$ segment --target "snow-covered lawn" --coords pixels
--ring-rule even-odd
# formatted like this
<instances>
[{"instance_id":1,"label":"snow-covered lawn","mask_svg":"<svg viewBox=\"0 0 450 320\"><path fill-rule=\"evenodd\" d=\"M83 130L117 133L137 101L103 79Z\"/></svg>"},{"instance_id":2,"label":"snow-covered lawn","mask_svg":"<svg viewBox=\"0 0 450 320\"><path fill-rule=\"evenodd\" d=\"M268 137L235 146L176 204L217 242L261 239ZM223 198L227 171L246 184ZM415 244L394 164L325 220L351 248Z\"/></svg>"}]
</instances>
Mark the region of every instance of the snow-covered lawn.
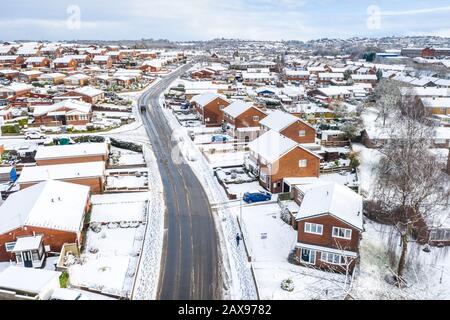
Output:
<instances>
[{"instance_id":1,"label":"snow-covered lawn","mask_svg":"<svg viewBox=\"0 0 450 320\"><path fill-rule=\"evenodd\" d=\"M295 246L298 233L289 225L280 219L280 208L277 203L261 203L243 207L242 217L244 222L244 236L250 252L260 295L260 299L286 299L290 300L325 299L343 299L345 295L344 289L345 276L321 271L303 267L292 264L287 261L288 256ZM281 281L291 279L294 284L294 290L290 292L281 289Z\"/></svg>"},{"instance_id":2,"label":"snow-covered lawn","mask_svg":"<svg viewBox=\"0 0 450 320\"><path fill-rule=\"evenodd\" d=\"M361 194L367 197L371 196L373 187L375 180L376 171L376 167L381 157L381 154L378 150L366 148L364 145L355 143L353 146L353 150L359 153L360 160L359 173L359 177L361 190Z\"/></svg>"},{"instance_id":3,"label":"snow-covered lawn","mask_svg":"<svg viewBox=\"0 0 450 320\"><path fill-rule=\"evenodd\" d=\"M236 166L240 166L244 164L245 155L248 153L243 151L241 152L233 152L221 153L207 154L207 159L213 168L222 167Z\"/></svg>"},{"instance_id":4,"label":"snow-covered lawn","mask_svg":"<svg viewBox=\"0 0 450 320\"><path fill-rule=\"evenodd\" d=\"M114 222L130 222L143 221L147 205L148 193L133 194L123 193L111 195L96 195L92 197L91 222L103 223L97 233L91 229L87 231L85 250L82 254L84 258L84 263L72 265L69 270L71 284L84 287L100 289L105 293L110 293L122 296L130 296L133 286L135 272L144 237L145 226L141 224L131 227L122 226Z\"/></svg>"},{"instance_id":5,"label":"snow-covered lawn","mask_svg":"<svg viewBox=\"0 0 450 320\"><path fill-rule=\"evenodd\" d=\"M123 165L130 166L136 166L143 165L145 164L144 157L142 153L136 152L130 150L122 149L114 147L111 147L110 164L110 165L117 166L125 166Z\"/></svg>"},{"instance_id":6,"label":"snow-covered lawn","mask_svg":"<svg viewBox=\"0 0 450 320\"><path fill-rule=\"evenodd\" d=\"M144 176L140 176L138 177L134 175L112 175L106 177L106 188L147 188L148 186L148 177Z\"/></svg>"}]
</instances>

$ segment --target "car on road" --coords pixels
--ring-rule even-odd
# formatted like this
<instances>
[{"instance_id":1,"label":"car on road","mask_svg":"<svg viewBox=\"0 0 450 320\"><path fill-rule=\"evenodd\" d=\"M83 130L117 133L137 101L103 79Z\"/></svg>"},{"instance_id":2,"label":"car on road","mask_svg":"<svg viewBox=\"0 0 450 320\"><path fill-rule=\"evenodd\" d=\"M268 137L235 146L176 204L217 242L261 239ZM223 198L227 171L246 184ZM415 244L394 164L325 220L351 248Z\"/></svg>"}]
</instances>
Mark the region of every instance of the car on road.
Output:
<instances>
[{"instance_id":1,"label":"car on road","mask_svg":"<svg viewBox=\"0 0 450 320\"><path fill-rule=\"evenodd\" d=\"M267 201L271 200L271 195L269 192L265 191L259 191L255 192L246 192L243 197L243 201L247 202L245 203L250 203Z\"/></svg>"},{"instance_id":2,"label":"car on road","mask_svg":"<svg viewBox=\"0 0 450 320\"><path fill-rule=\"evenodd\" d=\"M39 131L28 131L26 132L25 133L25 139L45 139L46 137L46 135Z\"/></svg>"},{"instance_id":3,"label":"car on road","mask_svg":"<svg viewBox=\"0 0 450 320\"><path fill-rule=\"evenodd\" d=\"M221 135L214 135L213 137L212 135L211 142L225 142L229 140L227 136Z\"/></svg>"},{"instance_id":4,"label":"car on road","mask_svg":"<svg viewBox=\"0 0 450 320\"><path fill-rule=\"evenodd\" d=\"M142 112L146 112L146 107L144 104L140 106L140 111Z\"/></svg>"}]
</instances>

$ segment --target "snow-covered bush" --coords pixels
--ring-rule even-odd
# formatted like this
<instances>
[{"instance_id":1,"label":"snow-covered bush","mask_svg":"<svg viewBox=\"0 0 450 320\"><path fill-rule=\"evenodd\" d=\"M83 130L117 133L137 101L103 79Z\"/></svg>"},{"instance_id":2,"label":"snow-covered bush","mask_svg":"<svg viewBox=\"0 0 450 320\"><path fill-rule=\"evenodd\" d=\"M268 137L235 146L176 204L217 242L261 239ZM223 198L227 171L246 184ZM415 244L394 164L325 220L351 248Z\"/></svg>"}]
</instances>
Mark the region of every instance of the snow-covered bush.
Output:
<instances>
[{"instance_id":1,"label":"snow-covered bush","mask_svg":"<svg viewBox=\"0 0 450 320\"><path fill-rule=\"evenodd\" d=\"M282 280L281 285L281 289L282 289L286 291L292 292L294 289L294 284L292 280L293 279L284 279L286 280Z\"/></svg>"}]
</instances>

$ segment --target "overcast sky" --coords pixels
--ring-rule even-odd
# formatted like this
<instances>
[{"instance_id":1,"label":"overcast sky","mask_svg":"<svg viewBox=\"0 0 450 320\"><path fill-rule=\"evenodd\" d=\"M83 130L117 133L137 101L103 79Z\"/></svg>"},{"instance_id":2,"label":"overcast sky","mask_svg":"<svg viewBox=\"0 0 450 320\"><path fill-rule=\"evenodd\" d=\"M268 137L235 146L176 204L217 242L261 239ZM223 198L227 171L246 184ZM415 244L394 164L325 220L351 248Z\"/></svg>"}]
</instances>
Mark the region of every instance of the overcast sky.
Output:
<instances>
[{"instance_id":1,"label":"overcast sky","mask_svg":"<svg viewBox=\"0 0 450 320\"><path fill-rule=\"evenodd\" d=\"M171 40L207 40L219 37L262 40L307 40L325 37L334 38L345 38L357 36L414 35L437 35L450 37L450 0L417 1L409 0L225 0L68 0L2 0L0 15L0 40L54 40L97 39L114 40L118 39L165 38ZM79 15L81 23L76 22Z\"/></svg>"}]
</instances>

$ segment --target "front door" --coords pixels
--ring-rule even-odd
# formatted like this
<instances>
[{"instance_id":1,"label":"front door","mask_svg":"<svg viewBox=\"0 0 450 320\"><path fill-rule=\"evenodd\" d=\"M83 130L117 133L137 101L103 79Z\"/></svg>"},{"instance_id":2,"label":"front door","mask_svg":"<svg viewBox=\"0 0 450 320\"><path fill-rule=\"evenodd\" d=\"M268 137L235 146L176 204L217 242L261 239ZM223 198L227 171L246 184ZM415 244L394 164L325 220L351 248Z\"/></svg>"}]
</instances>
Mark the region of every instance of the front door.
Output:
<instances>
[{"instance_id":1,"label":"front door","mask_svg":"<svg viewBox=\"0 0 450 320\"><path fill-rule=\"evenodd\" d=\"M22 254L23 255L24 267L28 268L32 268L33 266L32 260L32 256L30 252L31 251L23 251Z\"/></svg>"}]
</instances>

